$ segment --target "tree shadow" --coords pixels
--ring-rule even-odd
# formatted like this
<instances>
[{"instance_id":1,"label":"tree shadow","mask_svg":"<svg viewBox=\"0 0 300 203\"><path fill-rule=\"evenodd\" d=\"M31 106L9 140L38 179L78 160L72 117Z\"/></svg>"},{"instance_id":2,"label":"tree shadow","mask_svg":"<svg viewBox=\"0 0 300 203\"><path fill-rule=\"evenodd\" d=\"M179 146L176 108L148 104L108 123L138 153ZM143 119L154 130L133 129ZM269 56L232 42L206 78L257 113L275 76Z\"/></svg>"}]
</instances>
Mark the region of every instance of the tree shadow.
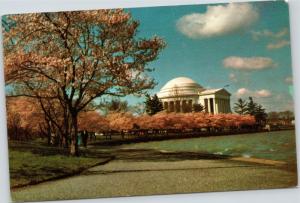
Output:
<instances>
[{"instance_id":1,"label":"tree shadow","mask_svg":"<svg viewBox=\"0 0 300 203\"><path fill-rule=\"evenodd\" d=\"M56 156L54 155L70 156L70 153L68 148L61 148L54 146L49 146L45 144L36 143L32 142L14 142L9 144L9 150L13 150L23 152L29 152L36 155L43 156ZM97 148L88 149L83 147L81 148L80 149L80 157L93 158L105 158L110 157L110 153L107 153L97 150Z\"/></svg>"},{"instance_id":2,"label":"tree shadow","mask_svg":"<svg viewBox=\"0 0 300 203\"><path fill-rule=\"evenodd\" d=\"M190 160L222 160L227 159L231 156L221 155L211 154L199 152L165 152L156 150L148 149L118 149L120 150L116 150L111 154L115 156L115 160L130 161L171 161Z\"/></svg>"},{"instance_id":3,"label":"tree shadow","mask_svg":"<svg viewBox=\"0 0 300 203\"><path fill-rule=\"evenodd\" d=\"M154 149L120 149L118 145L114 146L106 145L107 143L104 144L107 146L92 145L88 148L80 148L81 157L94 158L106 158L113 157L114 159L128 161L170 161L187 160L210 159L214 160L221 159L226 159L231 156L211 154L203 152L190 152L186 151L172 152L159 151ZM68 149L47 146L28 143L18 143L10 146L10 148L18 151L31 152L32 154L36 154L40 156L47 156L62 155L69 156L69 152ZM105 152L101 150L106 149Z\"/></svg>"}]
</instances>

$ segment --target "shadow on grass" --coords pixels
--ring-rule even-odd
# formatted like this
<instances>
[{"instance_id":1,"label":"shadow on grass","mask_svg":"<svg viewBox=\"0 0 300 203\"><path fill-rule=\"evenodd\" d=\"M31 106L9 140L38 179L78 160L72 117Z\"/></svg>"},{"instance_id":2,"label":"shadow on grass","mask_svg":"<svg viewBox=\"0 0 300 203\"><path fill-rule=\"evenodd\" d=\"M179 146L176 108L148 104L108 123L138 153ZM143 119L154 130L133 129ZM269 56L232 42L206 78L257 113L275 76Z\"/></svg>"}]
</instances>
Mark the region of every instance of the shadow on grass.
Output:
<instances>
[{"instance_id":1,"label":"shadow on grass","mask_svg":"<svg viewBox=\"0 0 300 203\"><path fill-rule=\"evenodd\" d=\"M30 179L34 179L34 178L43 176L47 175L48 177L52 175L54 176L61 175L65 174L67 172L71 172L61 168L47 167L43 167L38 170L30 170L30 168L19 169L17 170L13 170L10 172L13 177L17 179L21 179L23 178Z\"/></svg>"},{"instance_id":2,"label":"shadow on grass","mask_svg":"<svg viewBox=\"0 0 300 203\"><path fill-rule=\"evenodd\" d=\"M44 143L30 142L10 142L9 145L9 150L14 150L22 152L30 152L37 155L42 156L47 156L62 155L67 157L70 156L69 151L69 149L65 148L61 148L53 146L49 146ZM80 148L80 157L91 158L103 158L112 157L107 153L95 150L90 150L86 148Z\"/></svg>"},{"instance_id":3,"label":"shadow on grass","mask_svg":"<svg viewBox=\"0 0 300 203\"><path fill-rule=\"evenodd\" d=\"M79 174L83 171L91 167L99 165L104 164L113 159L111 155L107 153L95 152L90 151L86 149L81 150L82 152L80 157L75 157L69 156L69 151L66 149L61 149L59 148L46 146L42 144L34 142L9 142L9 157L11 185L11 188L16 188L31 185L50 180L54 180L63 178Z\"/></svg>"},{"instance_id":4,"label":"shadow on grass","mask_svg":"<svg viewBox=\"0 0 300 203\"><path fill-rule=\"evenodd\" d=\"M114 157L117 159L126 161L171 161L186 160L209 159L225 159L230 156L210 154L201 152L164 152L152 149L120 149L115 146L109 146L108 143L102 143L107 147L96 145L92 145L92 148L87 149L83 148L80 149L80 153L81 157L92 158L103 158ZM10 149L19 151L30 152L37 155L42 156L47 156L62 155L69 156L69 152L68 149L59 148L55 147L51 147L34 143L17 143L10 143ZM98 149L109 149L104 152ZM119 145L120 143L116 144Z\"/></svg>"},{"instance_id":5,"label":"shadow on grass","mask_svg":"<svg viewBox=\"0 0 300 203\"><path fill-rule=\"evenodd\" d=\"M197 152L167 152L148 149L118 149L120 150L116 150L111 154L115 156L115 160L130 161L170 161L191 160L197 160L201 159L208 160L218 160L230 158L230 156L212 154Z\"/></svg>"},{"instance_id":6,"label":"shadow on grass","mask_svg":"<svg viewBox=\"0 0 300 203\"><path fill-rule=\"evenodd\" d=\"M46 166L35 168L31 166L19 168L17 169L11 167L10 173L11 181L11 189L14 189L30 185L33 185L41 183L47 181L51 181L65 178L80 174L84 171L91 167L97 166L103 164L105 164L112 160L112 158L107 158L105 161L103 158L103 160L85 165L80 166L72 168L68 167Z\"/></svg>"},{"instance_id":7,"label":"shadow on grass","mask_svg":"<svg viewBox=\"0 0 300 203\"><path fill-rule=\"evenodd\" d=\"M30 142L9 142L9 150L14 150L19 151L30 152L34 154L37 154L41 156L45 156L62 155L68 155L68 150L66 149L55 147L48 146L42 143Z\"/></svg>"}]
</instances>

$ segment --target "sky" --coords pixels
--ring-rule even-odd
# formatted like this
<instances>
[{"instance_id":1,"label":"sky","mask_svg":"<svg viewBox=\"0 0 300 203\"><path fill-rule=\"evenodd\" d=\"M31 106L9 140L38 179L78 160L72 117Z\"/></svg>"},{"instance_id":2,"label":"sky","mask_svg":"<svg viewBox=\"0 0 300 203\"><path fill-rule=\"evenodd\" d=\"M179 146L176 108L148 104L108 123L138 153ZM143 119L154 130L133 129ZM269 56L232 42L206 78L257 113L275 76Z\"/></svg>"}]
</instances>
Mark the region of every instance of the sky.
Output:
<instances>
[{"instance_id":1,"label":"sky","mask_svg":"<svg viewBox=\"0 0 300 203\"><path fill-rule=\"evenodd\" d=\"M227 85L226 89L231 93L231 107L238 98L247 98L251 96L268 111L276 111L293 110L293 84L291 60L288 5L283 1L260 2L224 4L174 6L143 8L131 8L125 10L132 14L133 19L140 21L138 38L158 36L165 40L167 46L162 51L156 61L152 62L148 65L156 70L149 74L156 79L157 85L154 89L149 90L149 94L155 94L162 88L165 83L176 77L184 76L192 79L206 88L221 88ZM124 98L131 104L142 102L143 98L131 96Z\"/></svg>"}]
</instances>

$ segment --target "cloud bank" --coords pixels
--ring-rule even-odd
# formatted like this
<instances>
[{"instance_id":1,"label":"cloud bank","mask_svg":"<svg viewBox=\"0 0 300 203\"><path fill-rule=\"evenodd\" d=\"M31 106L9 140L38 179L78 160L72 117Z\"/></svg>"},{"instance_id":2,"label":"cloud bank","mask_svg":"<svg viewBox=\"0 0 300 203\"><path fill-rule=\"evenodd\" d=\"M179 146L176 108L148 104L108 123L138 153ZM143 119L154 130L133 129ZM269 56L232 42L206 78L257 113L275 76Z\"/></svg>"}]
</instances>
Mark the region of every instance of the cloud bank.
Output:
<instances>
[{"instance_id":1,"label":"cloud bank","mask_svg":"<svg viewBox=\"0 0 300 203\"><path fill-rule=\"evenodd\" d=\"M265 89L261 89L263 90L259 90L254 93L254 96L260 98L270 97L272 95L270 91Z\"/></svg>"},{"instance_id":2,"label":"cloud bank","mask_svg":"<svg viewBox=\"0 0 300 203\"><path fill-rule=\"evenodd\" d=\"M241 88L237 90L235 94L238 97L247 97L245 96L250 97L248 96L259 98L264 98L271 97L272 95L272 93L268 90L264 89L253 91L250 90L246 88Z\"/></svg>"},{"instance_id":3,"label":"cloud bank","mask_svg":"<svg viewBox=\"0 0 300 203\"><path fill-rule=\"evenodd\" d=\"M232 56L225 58L223 61L223 66L227 68L235 69L240 70L259 70L271 68L276 66L275 62L270 58L266 57L245 57Z\"/></svg>"},{"instance_id":4,"label":"cloud bank","mask_svg":"<svg viewBox=\"0 0 300 203\"><path fill-rule=\"evenodd\" d=\"M288 37L289 32L288 28L284 28L278 32L273 32L269 30L257 31L252 31L252 36L253 40L257 41L261 39L262 38L266 38L273 41L268 44L267 44L266 48L269 50L274 50L282 48L290 45L290 41L284 38Z\"/></svg>"},{"instance_id":5,"label":"cloud bank","mask_svg":"<svg viewBox=\"0 0 300 203\"><path fill-rule=\"evenodd\" d=\"M283 48L284 47L290 45L290 41L286 40L282 40L278 41L274 43L270 43L267 45L267 49L271 50Z\"/></svg>"},{"instance_id":6,"label":"cloud bank","mask_svg":"<svg viewBox=\"0 0 300 203\"><path fill-rule=\"evenodd\" d=\"M249 96L250 92L248 89L244 88L241 88L237 90L236 95L236 96L241 97L245 96Z\"/></svg>"},{"instance_id":7,"label":"cloud bank","mask_svg":"<svg viewBox=\"0 0 300 203\"><path fill-rule=\"evenodd\" d=\"M193 38L205 38L224 35L232 33L238 31L246 29L259 19L259 14L255 8L251 4L247 3L231 3L224 5L208 6L206 13L194 13L186 15L180 18L177 22L177 26L178 30L188 37Z\"/></svg>"},{"instance_id":8,"label":"cloud bank","mask_svg":"<svg viewBox=\"0 0 300 203\"><path fill-rule=\"evenodd\" d=\"M287 35L288 35L289 31L288 28L284 28L278 32L273 32L269 30L265 29L267 30L259 31L252 31L252 36L254 40L259 40L260 38L264 38L264 37L268 38L272 38L277 39L284 37Z\"/></svg>"}]
</instances>

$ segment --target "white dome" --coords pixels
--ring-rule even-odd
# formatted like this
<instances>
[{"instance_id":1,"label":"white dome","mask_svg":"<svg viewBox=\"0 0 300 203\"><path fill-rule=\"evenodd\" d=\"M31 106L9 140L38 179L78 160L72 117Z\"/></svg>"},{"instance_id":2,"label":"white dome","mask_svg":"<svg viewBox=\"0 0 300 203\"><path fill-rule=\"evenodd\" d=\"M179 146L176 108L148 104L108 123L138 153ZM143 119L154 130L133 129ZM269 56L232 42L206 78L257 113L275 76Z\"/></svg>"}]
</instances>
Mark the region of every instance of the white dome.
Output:
<instances>
[{"instance_id":1,"label":"white dome","mask_svg":"<svg viewBox=\"0 0 300 203\"><path fill-rule=\"evenodd\" d=\"M159 98L173 97L188 96L193 96L197 95L202 91L204 90L203 87L191 79L186 77L178 77L169 81L163 86L158 94L157 94Z\"/></svg>"}]
</instances>

